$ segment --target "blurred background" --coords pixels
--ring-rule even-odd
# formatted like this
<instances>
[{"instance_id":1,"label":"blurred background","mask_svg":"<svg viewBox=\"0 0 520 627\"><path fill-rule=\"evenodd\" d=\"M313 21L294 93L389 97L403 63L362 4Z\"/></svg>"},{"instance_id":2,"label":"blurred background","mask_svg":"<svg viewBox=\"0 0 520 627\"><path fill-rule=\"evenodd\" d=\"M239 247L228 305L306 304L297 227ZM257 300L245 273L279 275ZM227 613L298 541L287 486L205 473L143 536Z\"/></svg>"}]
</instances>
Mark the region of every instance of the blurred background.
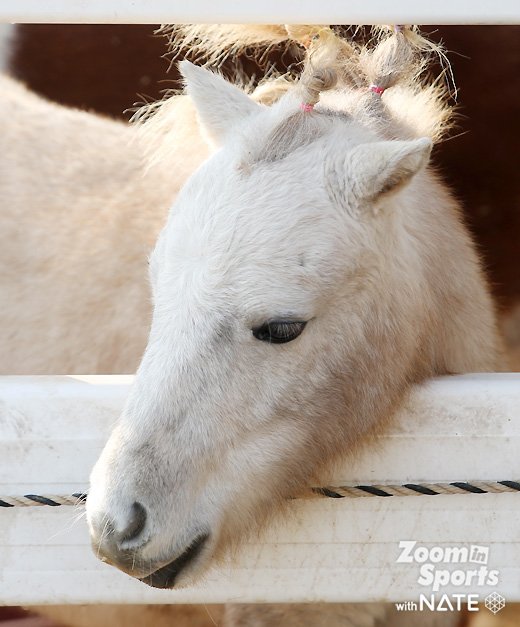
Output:
<instances>
[{"instance_id":1,"label":"blurred background","mask_svg":"<svg viewBox=\"0 0 520 627\"><path fill-rule=\"evenodd\" d=\"M440 171L462 202L467 222L477 240L497 302L511 333L510 341L520 342L520 269L519 258L520 224L519 146L520 134L520 26L489 26L446 27L425 27L431 39L444 42L452 65L458 92L459 122L451 137L437 148L435 159ZM161 98L164 90L179 86L178 73L168 57L165 37L154 35L157 26L101 25L20 25L3 27L0 33L0 68L38 93L60 103L113 117L129 119L134 105ZM1 627L50 627L51 622L30 615L18 608L0 608ZM216 607L211 617L205 609L193 609L168 618L168 624L200 626L218 624L219 611ZM495 617L484 610L472 624L480 626L520 626L520 617L511 606ZM273 52L269 60L284 68L291 62L290 57ZM260 77L262 71L246 54L243 63ZM117 625L105 616L105 620L99 615L95 620L97 625ZM71 623L78 624L81 612L71 608ZM133 625L131 614L126 613L125 625ZM89 625L91 614L80 623Z\"/></svg>"}]
</instances>

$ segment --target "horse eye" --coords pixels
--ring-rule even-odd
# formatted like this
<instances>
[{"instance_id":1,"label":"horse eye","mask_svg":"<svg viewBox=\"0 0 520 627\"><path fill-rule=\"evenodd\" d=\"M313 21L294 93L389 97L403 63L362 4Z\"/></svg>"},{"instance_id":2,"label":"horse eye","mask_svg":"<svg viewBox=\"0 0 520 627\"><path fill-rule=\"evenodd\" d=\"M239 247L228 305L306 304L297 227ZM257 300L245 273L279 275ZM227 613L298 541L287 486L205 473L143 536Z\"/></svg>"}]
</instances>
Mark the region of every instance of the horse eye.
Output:
<instances>
[{"instance_id":1,"label":"horse eye","mask_svg":"<svg viewBox=\"0 0 520 627\"><path fill-rule=\"evenodd\" d=\"M307 323L306 321L269 321L258 327L252 329L253 336L257 339L270 343L286 343L292 341L300 335L304 329Z\"/></svg>"}]
</instances>

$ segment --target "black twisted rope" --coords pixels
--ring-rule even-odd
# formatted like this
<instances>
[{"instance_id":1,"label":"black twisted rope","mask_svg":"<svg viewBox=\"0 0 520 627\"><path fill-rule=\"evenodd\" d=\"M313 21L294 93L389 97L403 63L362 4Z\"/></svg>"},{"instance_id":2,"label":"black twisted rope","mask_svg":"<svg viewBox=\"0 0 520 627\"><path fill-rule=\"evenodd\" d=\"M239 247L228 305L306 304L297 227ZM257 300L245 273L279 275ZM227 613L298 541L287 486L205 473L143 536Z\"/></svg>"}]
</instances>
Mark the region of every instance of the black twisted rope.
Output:
<instances>
[{"instance_id":1,"label":"black twisted rope","mask_svg":"<svg viewBox=\"0 0 520 627\"><path fill-rule=\"evenodd\" d=\"M502 480L504 481L483 481L436 483L423 483L419 484L411 483L396 485L384 485L331 486L311 488L299 498L325 497L330 498L389 497L394 496L427 496L465 494L482 494L514 492L520 493L520 481ZM0 496L0 507L6 508L36 506L49 506L54 507L61 506L80 505L85 503L87 499L87 493L75 493L71 495L45 495L29 494L21 496Z\"/></svg>"},{"instance_id":2,"label":"black twisted rope","mask_svg":"<svg viewBox=\"0 0 520 627\"><path fill-rule=\"evenodd\" d=\"M426 496L462 494L482 494L512 492L520 492L520 481L503 480L505 481L485 481L460 482L440 483L423 483L419 484L411 483L399 485L366 485L331 487L312 488L312 492L316 495L331 498L359 497L368 496L388 497L393 496Z\"/></svg>"},{"instance_id":3,"label":"black twisted rope","mask_svg":"<svg viewBox=\"0 0 520 627\"><path fill-rule=\"evenodd\" d=\"M17 507L40 506L50 506L54 507L66 505L79 505L85 503L87 498L87 493L74 493L71 495L45 495L29 494L21 496L0 496L0 507L6 508Z\"/></svg>"}]
</instances>

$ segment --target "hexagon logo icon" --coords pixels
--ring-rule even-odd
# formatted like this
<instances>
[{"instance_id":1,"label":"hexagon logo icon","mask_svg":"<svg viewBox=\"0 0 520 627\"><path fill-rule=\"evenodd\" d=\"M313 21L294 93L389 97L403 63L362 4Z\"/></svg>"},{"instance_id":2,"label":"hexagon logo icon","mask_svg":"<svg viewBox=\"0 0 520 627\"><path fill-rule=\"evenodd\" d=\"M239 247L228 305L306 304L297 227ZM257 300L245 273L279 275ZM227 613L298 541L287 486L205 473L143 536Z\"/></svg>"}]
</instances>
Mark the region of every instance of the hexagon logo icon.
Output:
<instances>
[{"instance_id":1,"label":"hexagon logo icon","mask_svg":"<svg viewBox=\"0 0 520 627\"><path fill-rule=\"evenodd\" d=\"M505 607L505 598L498 593L494 591L488 595L485 599L485 606L488 610L494 614L496 614Z\"/></svg>"}]
</instances>

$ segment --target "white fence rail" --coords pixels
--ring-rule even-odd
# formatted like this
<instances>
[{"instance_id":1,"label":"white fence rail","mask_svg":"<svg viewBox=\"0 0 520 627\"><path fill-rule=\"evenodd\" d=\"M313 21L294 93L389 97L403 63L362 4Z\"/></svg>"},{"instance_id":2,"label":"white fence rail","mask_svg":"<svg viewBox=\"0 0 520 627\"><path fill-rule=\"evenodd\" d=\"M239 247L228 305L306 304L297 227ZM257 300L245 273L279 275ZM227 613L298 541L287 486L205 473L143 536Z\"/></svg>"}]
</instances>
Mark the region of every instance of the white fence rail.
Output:
<instances>
[{"instance_id":1,"label":"white fence rail","mask_svg":"<svg viewBox=\"0 0 520 627\"><path fill-rule=\"evenodd\" d=\"M210 572L205 582L189 589L168 591L151 589L95 559L91 551L84 519L74 523L77 513L70 507L0 508L0 602L4 604L71 603L152 603L248 601L326 601L417 600L419 593L431 593L431 587L418 585L420 563L397 563L400 540L415 540L420 545L447 547L477 545L489 548L488 569L500 571L497 586L448 586L440 592L479 594L481 598L494 589L511 601L520 601L520 493L443 496L297 500L292 505L294 515L271 529L263 539L247 544L237 557L219 570ZM335 485L481 480L518 480L520 476L520 374L484 374L438 379L416 389L393 428L375 446L326 481ZM41 494L65 494L85 490L90 470L124 402L132 377L68 377L0 377L0 495ZM454 564L459 569L479 568L473 564Z\"/></svg>"},{"instance_id":2,"label":"white fence rail","mask_svg":"<svg viewBox=\"0 0 520 627\"><path fill-rule=\"evenodd\" d=\"M0 0L0 22L36 23L191 23L249 23L372 24L520 24L520 2L516 0L501 0L495 3L488 0L437 0L433 2L413 0L348 0L320 0L300 0L296 3L292 0L264 0L260 3L232 0L193 0L189 2L176 0Z\"/></svg>"}]
</instances>

